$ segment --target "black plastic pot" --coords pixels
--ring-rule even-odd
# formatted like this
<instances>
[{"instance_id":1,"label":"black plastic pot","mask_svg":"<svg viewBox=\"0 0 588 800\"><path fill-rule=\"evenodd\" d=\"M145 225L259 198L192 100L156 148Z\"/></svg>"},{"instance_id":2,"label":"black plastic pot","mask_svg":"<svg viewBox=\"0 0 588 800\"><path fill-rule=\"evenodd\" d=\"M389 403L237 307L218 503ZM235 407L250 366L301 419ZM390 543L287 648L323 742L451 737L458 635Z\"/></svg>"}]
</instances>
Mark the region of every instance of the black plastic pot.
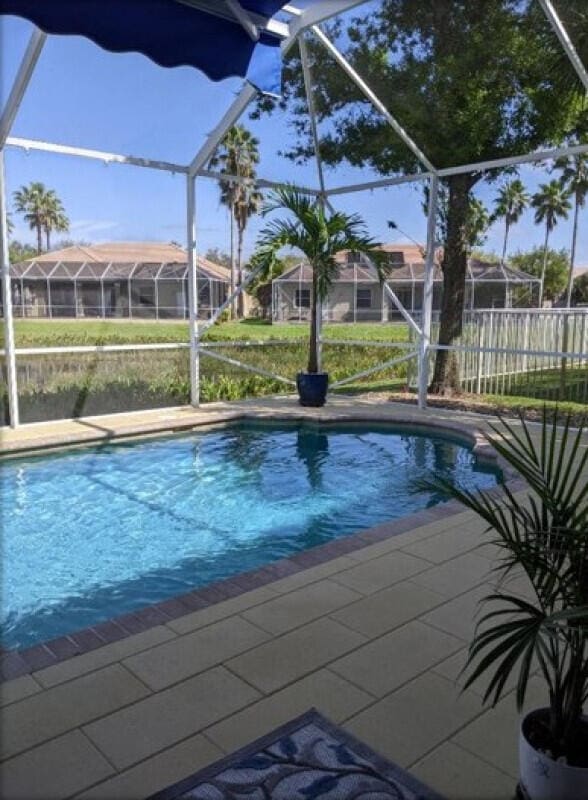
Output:
<instances>
[{"instance_id":1,"label":"black plastic pot","mask_svg":"<svg viewBox=\"0 0 588 800\"><path fill-rule=\"evenodd\" d=\"M300 405L312 407L321 407L325 404L328 385L328 373L299 373L297 376L297 386Z\"/></svg>"}]
</instances>

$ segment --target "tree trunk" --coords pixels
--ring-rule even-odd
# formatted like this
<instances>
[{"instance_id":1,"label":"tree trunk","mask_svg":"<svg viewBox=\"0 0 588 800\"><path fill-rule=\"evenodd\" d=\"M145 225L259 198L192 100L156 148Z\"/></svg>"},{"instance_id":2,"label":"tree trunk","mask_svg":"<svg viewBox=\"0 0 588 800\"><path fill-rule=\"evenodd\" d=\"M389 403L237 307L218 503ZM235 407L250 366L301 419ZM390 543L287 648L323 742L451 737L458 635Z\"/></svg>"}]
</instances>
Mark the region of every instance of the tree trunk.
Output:
<instances>
[{"instance_id":1,"label":"tree trunk","mask_svg":"<svg viewBox=\"0 0 588 800\"><path fill-rule=\"evenodd\" d=\"M544 251L540 287L540 292L538 306L541 310L543 303L544 289L544 285L548 253L549 228L546 224L546 230L544 244Z\"/></svg>"},{"instance_id":2,"label":"tree trunk","mask_svg":"<svg viewBox=\"0 0 588 800\"><path fill-rule=\"evenodd\" d=\"M234 245L234 206L231 204L230 215L230 257L231 263L230 286L230 296L234 293L236 284L235 279L235 268ZM230 315L231 319L234 319L236 315L235 300L233 299L230 306Z\"/></svg>"},{"instance_id":3,"label":"tree trunk","mask_svg":"<svg viewBox=\"0 0 588 800\"><path fill-rule=\"evenodd\" d=\"M48 252L50 249L50 229L48 228L45 229L46 239L46 248Z\"/></svg>"},{"instance_id":4,"label":"tree trunk","mask_svg":"<svg viewBox=\"0 0 588 800\"><path fill-rule=\"evenodd\" d=\"M461 334L465 294L465 285L467 269L467 234L466 230L469 202L469 193L472 185L472 177L465 175L455 175L448 179L449 196L448 200L447 233L442 262L443 280L443 290L438 341L440 345L450 346ZM454 352L439 350L436 355L433 379L429 391L436 394L450 395L461 390L457 360Z\"/></svg>"},{"instance_id":5,"label":"tree trunk","mask_svg":"<svg viewBox=\"0 0 588 800\"><path fill-rule=\"evenodd\" d=\"M36 226L37 236L37 253L40 254L42 253L42 228L40 224Z\"/></svg>"},{"instance_id":6,"label":"tree trunk","mask_svg":"<svg viewBox=\"0 0 588 800\"><path fill-rule=\"evenodd\" d=\"M575 260L579 206L579 197L576 190L575 199L574 218L569 272L566 290L566 308L570 310L571 304L571 298L573 283L573 273L575 264ZM560 380L560 389L559 400L563 402L566 398L566 378L567 360L564 356L561 361ZM569 314L564 315L564 323L562 349L563 352L567 352L569 344Z\"/></svg>"},{"instance_id":7,"label":"tree trunk","mask_svg":"<svg viewBox=\"0 0 588 800\"><path fill-rule=\"evenodd\" d=\"M571 297L573 285L573 275L575 264L578 219L580 202L579 204L579 192L576 190L572 241L570 260L570 264L567 287L566 288L566 308L571 308Z\"/></svg>"},{"instance_id":8,"label":"tree trunk","mask_svg":"<svg viewBox=\"0 0 588 800\"><path fill-rule=\"evenodd\" d=\"M242 256L243 234L244 232L240 224L238 226L237 235L238 233L237 260L237 276L236 285L238 289L242 286ZM238 295L237 302L237 315L240 320L244 315L244 300L243 291Z\"/></svg>"},{"instance_id":9,"label":"tree trunk","mask_svg":"<svg viewBox=\"0 0 588 800\"><path fill-rule=\"evenodd\" d=\"M318 296L318 290L316 270L313 266L313 275L311 301L311 312L310 333L309 344L308 373L312 373L316 374L319 370L318 355L318 333L317 318Z\"/></svg>"},{"instance_id":10,"label":"tree trunk","mask_svg":"<svg viewBox=\"0 0 588 800\"><path fill-rule=\"evenodd\" d=\"M509 232L509 225L508 220L505 225L505 235L504 239L502 256L501 263L503 267L505 264L507 245L508 238Z\"/></svg>"}]
</instances>

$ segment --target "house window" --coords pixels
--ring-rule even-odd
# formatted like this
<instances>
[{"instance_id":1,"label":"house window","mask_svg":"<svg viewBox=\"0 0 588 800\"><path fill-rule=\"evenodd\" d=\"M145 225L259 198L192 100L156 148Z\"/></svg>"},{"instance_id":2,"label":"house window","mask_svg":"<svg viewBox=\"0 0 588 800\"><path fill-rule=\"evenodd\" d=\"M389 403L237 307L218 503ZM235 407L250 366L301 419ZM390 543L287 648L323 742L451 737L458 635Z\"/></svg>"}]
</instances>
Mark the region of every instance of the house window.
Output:
<instances>
[{"instance_id":1,"label":"house window","mask_svg":"<svg viewBox=\"0 0 588 800\"><path fill-rule=\"evenodd\" d=\"M296 289L295 294L295 308L310 308L310 289Z\"/></svg>"},{"instance_id":2,"label":"house window","mask_svg":"<svg viewBox=\"0 0 588 800\"><path fill-rule=\"evenodd\" d=\"M201 305L209 307L211 302L210 287L208 282L199 288L198 295L198 300Z\"/></svg>"},{"instance_id":3,"label":"house window","mask_svg":"<svg viewBox=\"0 0 588 800\"><path fill-rule=\"evenodd\" d=\"M356 308L371 308L372 304L371 289L365 289L358 288L356 295Z\"/></svg>"},{"instance_id":4,"label":"house window","mask_svg":"<svg viewBox=\"0 0 588 800\"><path fill-rule=\"evenodd\" d=\"M358 264L361 263L361 257L359 252L353 251L348 251L346 255L346 260L348 265Z\"/></svg>"},{"instance_id":5,"label":"house window","mask_svg":"<svg viewBox=\"0 0 588 800\"><path fill-rule=\"evenodd\" d=\"M155 304L155 290L154 286L145 286L139 288L138 295L139 295L138 299L140 305L153 307Z\"/></svg>"},{"instance_id":6,"label":"house window","mask_svg":"<svg viewBox=\"0 0 588 800\"><path fill-rule=\"evenodd\" d=\"M401 266L405 263L404 260L404 253L401 251L392 251L388 253L388 262L390 266Z\"/></svg>"}]
</instances>

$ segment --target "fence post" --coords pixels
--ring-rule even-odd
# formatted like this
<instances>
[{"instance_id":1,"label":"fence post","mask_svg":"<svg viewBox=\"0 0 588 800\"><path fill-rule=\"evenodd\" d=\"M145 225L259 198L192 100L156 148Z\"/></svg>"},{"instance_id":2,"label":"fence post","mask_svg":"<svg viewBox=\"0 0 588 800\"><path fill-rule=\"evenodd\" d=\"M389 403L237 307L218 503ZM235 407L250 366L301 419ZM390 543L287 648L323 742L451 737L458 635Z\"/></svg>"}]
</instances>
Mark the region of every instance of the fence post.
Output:
<instances>
[{"instance_id":1,"label":"fence post","mask_svg":"<svg viewBox=\"0 0 588 800\"><path fill-rule=\"evenodd\" d=\"M428 377L428 365L431 330L435 252L435 240L438 192L438 179L436 175L432 175L429 182L429 203L427 223L427 245L423 291L423 305L421 327L421 334L419 343L418 384L418 400L419 408L425 409L427 405Z\"/></svg>"},{"instance_id":2,"label":"fence post","mask_svg":"<svg viewBox=\"0 0 588 800\"><path fill-rule=\"evenodd\" d=\"M484 321L485 315L482 311L478 326L478 342L477 365L476 388L476 393L481 395L482 360L483 356L480 348L482 347L482 336L484 328Z\"/></svg>"}]
</instances>

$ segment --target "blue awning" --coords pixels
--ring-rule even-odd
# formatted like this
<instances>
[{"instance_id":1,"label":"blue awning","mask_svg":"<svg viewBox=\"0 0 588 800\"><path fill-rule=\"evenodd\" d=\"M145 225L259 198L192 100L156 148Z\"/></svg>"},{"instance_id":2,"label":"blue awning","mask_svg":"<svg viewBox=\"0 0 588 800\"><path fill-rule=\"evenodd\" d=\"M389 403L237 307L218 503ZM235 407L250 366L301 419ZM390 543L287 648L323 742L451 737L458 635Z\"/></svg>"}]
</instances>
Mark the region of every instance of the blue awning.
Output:
<instances>
[{"instance_id":1,"label":"blue awning","mask_svg":"<svg viewBox=\"0 0 588 800\"><path fill-rule=\"evenodd\" d=\"M256 43L237 21L215 14L223 4L223 0L211 0L197 7L180 0L0 0L0 13L24 17L48 34L69 34L85 36L103 48L113 52L140 52L163 67L193 66L215 81L234 76L244 77L263 92L280 93L281 78L280 38L264 30ZM242 8L268 19L280 10L288 0L241 0ZM204 10L207 4L212 11Z\"/></svg>"}]
</instances>

